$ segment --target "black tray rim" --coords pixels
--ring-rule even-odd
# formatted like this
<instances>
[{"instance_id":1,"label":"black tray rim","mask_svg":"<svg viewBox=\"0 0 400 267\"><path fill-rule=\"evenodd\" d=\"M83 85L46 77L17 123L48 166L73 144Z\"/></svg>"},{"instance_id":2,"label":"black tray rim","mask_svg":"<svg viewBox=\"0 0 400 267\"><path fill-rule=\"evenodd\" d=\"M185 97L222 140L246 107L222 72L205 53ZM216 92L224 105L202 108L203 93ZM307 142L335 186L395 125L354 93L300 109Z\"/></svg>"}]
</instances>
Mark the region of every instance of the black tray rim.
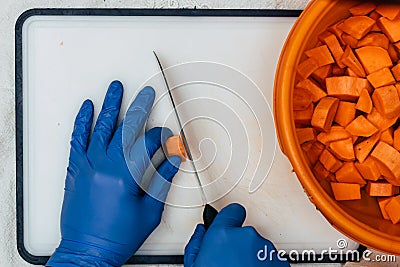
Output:
<instances>
[{"instance_id":1,"label":"black tray rim","mask_svg":"<svg viewBox=\"0 0 400 267\"><path fill-rule=\"evenodd\" d=\"M49 258L48 256L37 256L30 253L26 248L24 244L23 188L23 92L22 94L23 80L22 33L24 24L31 16L134 16L173 16L226 17L300 17L302 10L259 9L159 9L137 8L96 8L92 9L84 8L35 8L27 10L20 14L15 24L15 107L16 139L16 211L17 249L19 254L26 262L37 265L45 265ZM183 264L183 255L155 255L151 256L141 255L134 255L126 262L129 264ZM323 258L318 263L343 263L339 256L333 261L326 255L320 258L317 254L318 259ZM316 263L318 261L300 260L295 263ZM360 244L358 250L361 255L366 248Z\"/></svg>"}]
</instances>

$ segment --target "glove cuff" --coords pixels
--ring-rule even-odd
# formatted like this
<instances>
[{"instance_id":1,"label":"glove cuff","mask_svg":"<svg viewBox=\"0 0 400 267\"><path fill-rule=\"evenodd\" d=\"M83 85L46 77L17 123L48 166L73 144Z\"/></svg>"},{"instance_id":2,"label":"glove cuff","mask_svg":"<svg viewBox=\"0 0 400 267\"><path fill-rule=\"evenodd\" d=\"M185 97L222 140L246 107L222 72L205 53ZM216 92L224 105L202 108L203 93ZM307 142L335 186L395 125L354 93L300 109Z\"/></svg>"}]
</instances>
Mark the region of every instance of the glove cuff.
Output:
<instances>
[{"instance_id":1,"label":"glove cuff","mask_svg":"<svg viewBox=\"0 0 400 267\"><path fill-rule=\"evenodd\" d=\"M101 248L93 246L93 245L62 239L59 246L50 258L46 265L46 266L57 267L69 267L86 266L90 267L94 266L99 267L119 267L123 265L126 260L124 256L111 251L105 250Z\"/></svg>"}]
</instances>

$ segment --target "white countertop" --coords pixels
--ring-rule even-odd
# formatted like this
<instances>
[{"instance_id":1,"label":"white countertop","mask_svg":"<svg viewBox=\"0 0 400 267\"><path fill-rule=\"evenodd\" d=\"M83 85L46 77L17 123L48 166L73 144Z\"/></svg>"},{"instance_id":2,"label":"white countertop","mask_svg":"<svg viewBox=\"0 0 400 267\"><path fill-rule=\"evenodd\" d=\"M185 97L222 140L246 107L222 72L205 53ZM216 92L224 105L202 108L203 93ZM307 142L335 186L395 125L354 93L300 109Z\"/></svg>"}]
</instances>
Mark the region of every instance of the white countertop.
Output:
<instances>
[{"instance_id":1,"label":"white countertop","mask_svg":"<svg viewBox=\"0 0 400 267\"><path fill-rule=\"evenodd\" d=\"M16 241L15 190L16 186L15 165L15 147L14 76L14 28L15 22L21 13L32 8L124 8L234 8L279 9L303 9L309 0L250 0L246 1L236 0L143 0L123 1L124 0L113 1L104 0L90 1L86 0L78 1L55 0L43 1L21 0L23 1L0 0L2 8L0 10L0 125L3 125L0 129L0 195L2 198L0 202L0 266L30 266L19 255L17 251ZM336 264L329 264L325 266L339 266Z\"/></svg>"}]
</instances>

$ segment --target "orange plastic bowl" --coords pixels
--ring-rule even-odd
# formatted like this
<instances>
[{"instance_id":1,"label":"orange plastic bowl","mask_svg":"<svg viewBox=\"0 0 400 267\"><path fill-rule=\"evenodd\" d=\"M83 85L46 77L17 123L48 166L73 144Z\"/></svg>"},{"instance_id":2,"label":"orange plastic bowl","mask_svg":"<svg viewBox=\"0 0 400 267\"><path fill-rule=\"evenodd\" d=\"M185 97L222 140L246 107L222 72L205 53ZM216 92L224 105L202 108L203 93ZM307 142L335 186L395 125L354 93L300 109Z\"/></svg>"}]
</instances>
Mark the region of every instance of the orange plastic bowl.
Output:
<instances>
[{"instance_id":1,"label":"orange plastic bowl","mask_svg":"<svg viewBox=\"0 0 400 267\"><path fill-rule=\"evenodd\" d=\"M330 223L339 231L350 238L370 248L392 254L400 255L400 225L394 225L389 221L383 219L376 200L364 194L361 201L346 201L338 202L322 187L314 176L296 137L292 106L292 96L295 82L296 68L302 57L305 50L315 47L318 41L317 36L329 26L350 15L348 9L361 1L337 0L312 0L297 21L291 31L282 50L276 73L274 92L274 115L279 143L283 152L289 159L302 185L312 201Z\"/></svg>"}]
</instances>

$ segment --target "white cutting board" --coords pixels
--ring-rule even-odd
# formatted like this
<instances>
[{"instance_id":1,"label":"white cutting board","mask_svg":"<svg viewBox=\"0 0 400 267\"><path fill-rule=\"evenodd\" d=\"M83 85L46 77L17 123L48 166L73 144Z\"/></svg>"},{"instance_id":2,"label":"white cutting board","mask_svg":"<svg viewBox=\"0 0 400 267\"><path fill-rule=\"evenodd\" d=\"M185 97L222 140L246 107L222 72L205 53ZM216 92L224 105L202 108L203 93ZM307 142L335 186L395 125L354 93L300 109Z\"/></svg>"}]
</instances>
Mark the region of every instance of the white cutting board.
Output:
<instances>
[{"instance_id":1,"label":"white cutting board","mask_svg":"<svg viewBox=\"0 0 400 267\"><path fill-rule=\"evenodd\" d=\"M245 224L254 225L260 233L274 242L279 249L336 249L337 240L344 237L333 229L307 198L288 161L276 145L275 133L271 111L275 69L283 43L296 18L247 17L116 17L34 16L24 22L23 37L24 181L24 244L29 253L38 256L50 255L60 240L59 220L69 148L69 141L74 118L83 99L91 98L98 114L108 83L115 79L121 80L125 88L123 111L141 87L151 85L156 89L157 99L147 127L166 125L178 133L169 104L165 96L165 88L152 52L157 52L165 67L170 67L166 73L179 105L179 112L188 124L187 134L199 166L203 183L207 184L206 193L209 200L218 199L213 205L220 208L231 202L239 202L246 207L248 215ZM186 161L175 178L161 224L137 253L141 255L180 255L196 224L201 222L202 207L187 207L201 204L200 197L190 166ZM350 248L358 247L356 243L347 239ZM255 191L250 194L249 187L252 180ZM271 166L266 180L257 188Z\"/></svg>"}]
</instances>

